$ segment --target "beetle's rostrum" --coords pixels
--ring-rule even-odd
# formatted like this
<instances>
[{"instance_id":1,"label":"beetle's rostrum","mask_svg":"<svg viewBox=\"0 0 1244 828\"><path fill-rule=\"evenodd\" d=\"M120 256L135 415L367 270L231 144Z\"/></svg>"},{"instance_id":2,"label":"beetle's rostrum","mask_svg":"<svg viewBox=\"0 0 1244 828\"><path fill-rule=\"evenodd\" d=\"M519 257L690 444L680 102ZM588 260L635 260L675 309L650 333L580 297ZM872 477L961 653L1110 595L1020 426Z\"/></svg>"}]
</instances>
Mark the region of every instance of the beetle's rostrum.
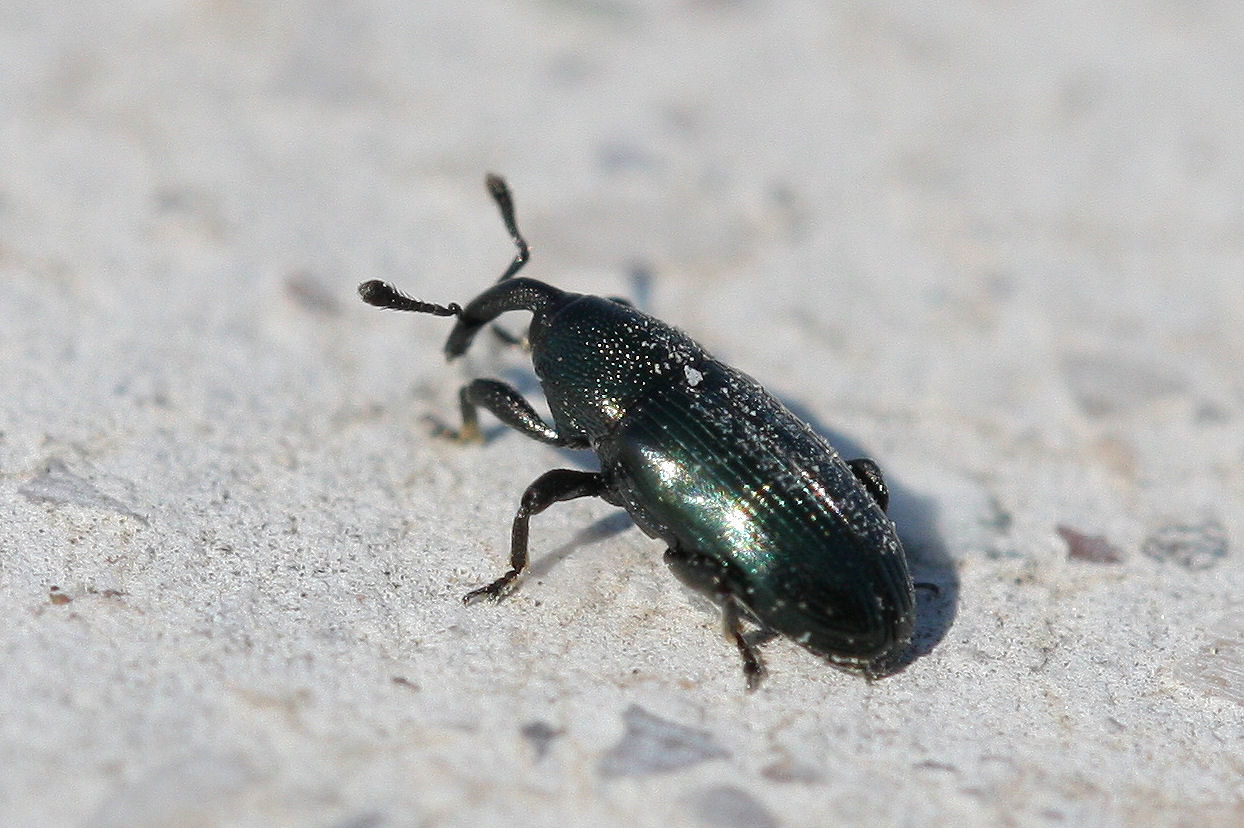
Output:
<instances>
[{"instance_id":1,"label":"beetle's rostrum","mask_svg":"<svg viewBox=\"0 0 1244 828\"><path fill-rule=\"evenodd\" d=\"M508 310L532 312L528 337L534 369L546 397L554 424L547 424L515 388L493 379L474 379L460 391L462 427L448 433L461 439L479 438L477 411L481 407L526 436L555 446L592 450L600 460L600 472L558 469L543 474L525 490L512 526L510 570L492 583L466 594L465 601L506 596L527 564L529 520L555 503L592 495L625 509L643 532L668 544L666 560L681 579L710 595L721 607L725 631L740 651L749 688L765 673L758 652L743 634L742 617L790 638L838 666L876 678L897 668L913 636L915 595L902 545L887 514L888 492L878 466L867 458L845 462L833 447L750 377L716 360L685 334L617 299L572 293L517 274L528 259L528 247L516 225L511 194L501 177L489 175L486 184L519 251L498 282L465 305L438 305L409 298L385 282L369 281L358 287L363 301L379 307L457 317L444 349L449 360L465 352L479 331Z\"/></svg>"}]
</instances>

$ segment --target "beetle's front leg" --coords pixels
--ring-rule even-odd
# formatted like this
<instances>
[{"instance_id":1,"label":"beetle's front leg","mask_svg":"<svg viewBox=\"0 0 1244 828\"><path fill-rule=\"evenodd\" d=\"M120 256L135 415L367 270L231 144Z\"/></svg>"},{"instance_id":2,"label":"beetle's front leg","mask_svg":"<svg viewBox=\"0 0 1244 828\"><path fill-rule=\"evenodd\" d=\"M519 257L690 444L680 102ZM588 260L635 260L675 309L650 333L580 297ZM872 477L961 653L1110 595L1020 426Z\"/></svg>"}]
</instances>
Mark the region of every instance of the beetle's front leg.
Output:
<instances>
[{"instance_id":1,"label":"beetle's front leg","mask_svg":"<svg viewBox=\"0 0 1244 828\"><path fill-rule=\"evenodd\" d=\"M515 388L499 381L488 379L475 379L462 388L459 395L462 425L457 431L439 422L435 426L438 434L464 442L482 441L482 434L479 426L477 409L481 407L490 412L503 423L531 438L554 446L574 448L586 448L586 443L580 439L568 438L543 421L531 405Z\"/></svg>"},{"instance_id":2,"label":"beetle's front leg","mask_svg":"<svg viewBox=\"0 0 1244 828\"><path fill-rule=\"evenodd\" d=\"M530 517L543 511L555 503L585 497L604 497L609 493L608 485L601 473L562 469L556 469L545 473L530 485L524 493L513 523L511 539L511 568L506 574L489 585L472 591L463 597L463 602L468 604L480 598L501 599L510 591L515 580L527 565L529 524Z\"/></svg>"}]
</instances>

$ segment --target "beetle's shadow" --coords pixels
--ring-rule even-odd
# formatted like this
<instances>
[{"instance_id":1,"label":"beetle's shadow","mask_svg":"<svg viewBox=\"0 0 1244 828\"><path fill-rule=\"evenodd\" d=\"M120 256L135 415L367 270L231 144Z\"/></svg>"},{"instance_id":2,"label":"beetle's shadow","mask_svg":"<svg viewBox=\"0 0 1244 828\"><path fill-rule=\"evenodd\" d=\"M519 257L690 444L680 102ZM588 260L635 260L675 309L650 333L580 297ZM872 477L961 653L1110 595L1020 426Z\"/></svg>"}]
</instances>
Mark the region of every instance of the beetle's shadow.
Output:
<instances>
[{"instance_id":1,"label":"beetle's shadow","mask_svg":"<svg viewBox=\"0 0 1244 828\"><path fill-rule=\"evenodd\" d=\"M896 664L890 672L900 671L919 658L928 654L941 642L953 624L957 614L960 582L957 569L937 529L937 511L933 500L904 486L900 475L883 468L883 475L890 494L888 513L895 523L908 558L916 588L916 624L912 645L907 655ZM836 430L827 428L805 407L782 398L783 404L827 440L848 460L869 456L868 452L854 439Z\"/></svg>"},{"instance_id":2,"label":"beetle's shadow","mask_svg":"<svg viewBox=\"0 0 1244 828\"><path fill-rule=\"evenodd\" d=\"M526 575L527 579L543 577L581 548L611 538L624 532L635 525L625 511L620 510L603 517L578 530L573 537L554 550L540 555L529 563Z\"/></svg>"}]
</instances>

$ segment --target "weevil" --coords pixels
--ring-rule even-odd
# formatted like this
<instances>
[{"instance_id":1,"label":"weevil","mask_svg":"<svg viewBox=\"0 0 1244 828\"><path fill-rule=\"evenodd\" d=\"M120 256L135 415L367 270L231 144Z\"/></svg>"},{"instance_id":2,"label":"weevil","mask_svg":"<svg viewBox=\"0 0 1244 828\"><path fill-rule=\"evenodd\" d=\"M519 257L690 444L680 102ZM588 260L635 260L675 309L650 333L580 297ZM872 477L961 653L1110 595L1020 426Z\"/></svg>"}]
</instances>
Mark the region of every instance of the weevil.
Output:
<instances>
[{"instance_id":1,"label":"weevil","mask_svg":"<svg viewBox=\"0 0 1244 828\"><path fill-rule=\"evenodd\" d=\"M464 603L507 596L528 563L529 519L557 502L592 496L625 509L643 532L667 544L665 559L680 579L709 595L721 608L724 631L740 653L749 690L765 675L762 659L743 631L744 617L765 630L787 636L837 666L872 678L890 673L901 663L913 633L915 598L906 558L893 522L887 517L888 490L878 466L867 458L848 462L823 438L750 377L718 361L684 333L618 299L573 293L518 274L529 259L529 247L517 226L512 196L502 177L489 175L485 182L518 251L498 281L466 305L440 305L414 299L377 279L358 286L363 301L378 307L457 318L443 350L450 361L464 353L480 331L509 310L532 313L527 336L532 361L554 423L548 424L516 388L493 379L474 379L460 390L461 428L442 430L461 440L480 439L478 411L481 407L524 435L553 446L594 451L601 471L554 469L540 476L524 491L512 525L509 570L494 582L465 594Z\"/></svg>"}]
</instances>

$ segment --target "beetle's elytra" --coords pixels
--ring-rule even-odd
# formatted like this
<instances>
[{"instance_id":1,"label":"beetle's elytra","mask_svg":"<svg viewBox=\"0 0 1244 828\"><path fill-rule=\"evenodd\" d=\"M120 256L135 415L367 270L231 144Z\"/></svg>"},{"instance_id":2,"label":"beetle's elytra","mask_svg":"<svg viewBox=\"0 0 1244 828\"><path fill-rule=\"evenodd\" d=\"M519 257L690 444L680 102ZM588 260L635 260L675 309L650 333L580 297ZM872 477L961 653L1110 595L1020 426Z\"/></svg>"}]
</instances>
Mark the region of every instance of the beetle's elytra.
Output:
<instances>
[{"instance_id":1,"label":"beetle's elytra","mask_svg":"<svg viewBox=\"0 0 1244 828\"><path fill-rule=\"evenodd\" d=\"M480 330L506 311L532 312L528 336L534 368L546 396L554 424L547 424L515 388L492 379L475 379L461 390L461 440L479 437L477 409L482 407L528 437L557 446L592 450L600 460L600 472L558 469L543 474L525 490L512 526L511 567L501 578L464 596L464 601L505 596L527 564L529 518L558 502L592 495L625 509L644 532L667 543L666 559L682 579L711 595L721 607L725 629L742 656L749 688L756 686L764 671L759 655L742 634L741 616L789 637L838 666L875 678L898 667L913 633L915 600L906 558L892 521L885 514L889 495L879 469L870 459L845 462L835 449L751 378L716 360L685 334L619 300L568 292L517 274L528 259L528 247L516 225L512 199L502 178L490 174L485 182L519 251L498 282L464 306L420 302L377 280L359 285L362 300L378 307L457 317L444 349L449 360L464 353Z\"/></svg>"}]
</instances>

